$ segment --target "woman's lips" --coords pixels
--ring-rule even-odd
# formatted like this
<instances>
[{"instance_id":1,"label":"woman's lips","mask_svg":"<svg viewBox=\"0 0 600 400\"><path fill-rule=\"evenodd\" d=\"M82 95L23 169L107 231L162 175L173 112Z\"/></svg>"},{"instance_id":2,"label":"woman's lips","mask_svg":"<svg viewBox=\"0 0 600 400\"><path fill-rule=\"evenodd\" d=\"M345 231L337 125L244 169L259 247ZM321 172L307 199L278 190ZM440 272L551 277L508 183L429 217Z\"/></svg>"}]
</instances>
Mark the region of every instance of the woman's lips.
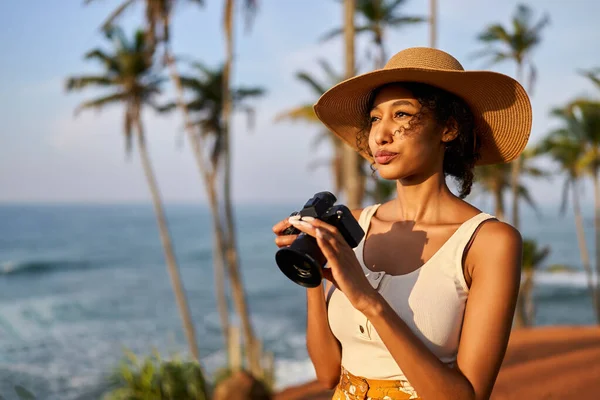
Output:
<instances>
[{"instance_id":1,"label":"woman's lips","mask_svg":"<svg viewBox=\"0 0 600 400\"><path fill-rule=\"evenodd\" d=\"M381 150L376 152L374 156L375 160L378 164L387 164L397 156L398 156L398 153L391 152L383 150Z\"/></svg>"}]
</instances>

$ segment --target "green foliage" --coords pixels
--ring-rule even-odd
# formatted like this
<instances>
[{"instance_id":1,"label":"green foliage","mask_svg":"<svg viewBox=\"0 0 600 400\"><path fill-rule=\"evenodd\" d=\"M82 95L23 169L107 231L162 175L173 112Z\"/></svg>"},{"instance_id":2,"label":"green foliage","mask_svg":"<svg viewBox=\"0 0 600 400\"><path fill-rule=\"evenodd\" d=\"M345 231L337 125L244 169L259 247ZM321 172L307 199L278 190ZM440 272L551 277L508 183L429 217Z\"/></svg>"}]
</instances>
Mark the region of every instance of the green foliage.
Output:
<instances>
[{"instance_id":1,"label":"green foliage","mask_svg":"<svg viewBox=\"0 0 600 400\"><path fill-rule=\"evenodd\" d=\"M427 18L423 16L409 16L402 14L401 9L407 5L407 0L356 0L356 13L359 17L355 27L355 31L357 35L366 33L372 37L372 41L379 52L377 63L377 67L382 67L386 59L384 44L385 33L387 29L398 29L410 25L426 22ZM322 40L328 40L342 35L344 31L344 27L338 27L328 32L322 36ZM370 52L368 52L368 58L370 58Z\"/></svg>"},{"instance_id":2,"label":"green foliage","mask_svg":"<svg viewBox=\"0 0 600 400\"><path fill-rule=\"evenodd\" d=\"M22 386L21 385L17 385L13 387L15 391L20 400L36 400L36 396Z\"/></svg>"},{"instance_id":3,"label":"green foliage","mask_svg":"<svg viewBox=\"0 0 600 400\"><path fill-rule=\"evenodd\" d=\"M579 268L574 267L574 266L563 264L552 264L544 270L544 271L552 273L574 273L579 272Z\"/></svg>"},{"instance_id":4,"label":"green foliage","mask_svg":"<svg viewBox=\"0 0 600 400\"><path fill-rule=\"evenodd\" d=\"M541 32L550 22L547 14L544 14L536 23L532 20L533 13L530 7L526 5L519 4L512 19L512 27L506 28L499 24L488 25L483 32L478 35L478 39L487 46L484 49L474 53L474 57L488 59L490 66L508 60L512 60L517 63L519 70L517 75L521 74L520 71L523 66L528 65L530 70L529 72L528 87L530 92L532 92L536 77L536 69L530 58L532 50L540 44L541 40ZM517 76L517 80L523 77Z\"/></svg>"},{"instance_id":5,"label":"green foliage","mask_svg":"<svg viewBox=\"0 0 600 400\"><path fill-rule=\"evenodd\" d=\"M154 101L161 92L161 87L165 79L160 73L156 71L152 63L152 54L143 30L136 30L129 39L119 27L113 27L104 32L105 41L110 44L110 49L106 51L100 48L92 50L85 55L85 59L95 61L100 64L100 73L93 75L83 75L67 77L65 87L68 92L79 91L92 87L108 90L98 97L81 103L76 110L76 114L85 109L101 110L108 105L118 105L125 106L124 131L126 151L129 155L132 148L133 127L142 105L149 105L155 109L159 108Z\"/></svg>"},{"instance_id":6,"label":"green foliage","mask_svg":"<svg viewBox=\"0 0 600 400\"><path fill-rule=\"evenodd\" d=\"M112 378L114 389L104 396L104 400L209 400L208 388L200 364L194 361L187 361L176 358L169 360L162 360L159 354L156 352L140 361L131 351L125 351L126 358L117 369Z\"/></svg>"},{"instance_id":7,"label":"green foliage","mask_svg":"<svg viewBox=\"0 0 600 400\"><path fill-rule=\"evenodd\" d=\"M533 239L525 238L523 241L523 270L537 270L550 253L550 248L547 246L542 247Z\"/></svg>"},{"instance_id":8,"label":"green foliage","mask_svg":"<svg viewBox=\"0 0 600 400\"><path fill-rule=\"evenodd\" d=\"M183 88L191 94L191 99L186 105L193 119L193 124L199 128L201 136L205 138L209 136L213 138L209 152L212 165L216 166L225 152L224 131L225 127L222 115L225 100L223 92L224 67L210 68L199 62L191 63L193 75L181 76L180 80ZM255 109L247 103L248 99L262 97L266 91L260 87L236 87L229 90L234 111L244 111L247 115L249 128L253 129ZM176 108L178 102L174 101L164 106L160 107L158 111L169 112Z\"/></svg>"}]
</instances>

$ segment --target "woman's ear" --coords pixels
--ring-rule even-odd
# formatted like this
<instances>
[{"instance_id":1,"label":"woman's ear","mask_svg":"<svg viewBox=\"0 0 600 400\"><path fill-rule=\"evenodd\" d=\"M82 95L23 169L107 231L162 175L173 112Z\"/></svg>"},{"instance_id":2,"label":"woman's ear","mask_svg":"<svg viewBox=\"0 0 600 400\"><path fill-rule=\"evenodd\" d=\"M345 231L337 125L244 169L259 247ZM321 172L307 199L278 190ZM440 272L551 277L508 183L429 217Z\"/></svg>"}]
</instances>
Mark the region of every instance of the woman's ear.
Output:
<instances>
[{"instance_id":1,"label":"woman's ear","mask_svg":"<svg viewBox=\"0 0 600 400\"><path fill-rule=\"evenodd\" d=\"M458 123L455 119L451 117L447 121L443 130L441 140L446 143L450 142L455 139L458 135L459 131Z\"/></svg>"}]
</instances>

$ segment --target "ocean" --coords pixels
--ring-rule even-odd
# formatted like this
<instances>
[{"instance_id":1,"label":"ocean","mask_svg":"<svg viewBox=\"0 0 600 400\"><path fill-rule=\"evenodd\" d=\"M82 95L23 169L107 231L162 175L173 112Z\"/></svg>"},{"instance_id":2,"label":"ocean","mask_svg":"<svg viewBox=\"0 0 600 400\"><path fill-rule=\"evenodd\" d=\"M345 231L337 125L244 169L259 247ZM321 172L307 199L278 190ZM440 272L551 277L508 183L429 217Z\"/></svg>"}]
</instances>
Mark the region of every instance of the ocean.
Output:
<instances>
[{"instance_id":1,"label":"ocean","mask_svg":"<svg viewBox=\"0 0 600 400\"><path fill-rule=\"evenodd\" d=\"M43 400L92 399L122 358L124 347L140 355L149 355L154 347L164 356L188 353L167 271L151 205L5 205L0 207L0 396L8 400L14 397L13 385L21 384ZM271 226L303 204L286 206L244 205L235 208L242 271L254 327L265 348L275 353L277 387L308 381L315 376L305 348L305 290L288 280L278 269L273 258L276 251ZM522 218L522 234L552 248L544 267L556 264L574 266L574 272L538 272L535 284L536 325L571 324L594 325L594 316L581 265L572 216L559 217L556 208L545 208L540 217L525 208ZM199 342L202 363L209 372L223 365L225 360L213 290L212 249L212 229L208 208L190 205L169 205L167 210L170 227ZM593 256L593 222L591 210L584 217L589 249Z\"/></svg>"}]
</instances>

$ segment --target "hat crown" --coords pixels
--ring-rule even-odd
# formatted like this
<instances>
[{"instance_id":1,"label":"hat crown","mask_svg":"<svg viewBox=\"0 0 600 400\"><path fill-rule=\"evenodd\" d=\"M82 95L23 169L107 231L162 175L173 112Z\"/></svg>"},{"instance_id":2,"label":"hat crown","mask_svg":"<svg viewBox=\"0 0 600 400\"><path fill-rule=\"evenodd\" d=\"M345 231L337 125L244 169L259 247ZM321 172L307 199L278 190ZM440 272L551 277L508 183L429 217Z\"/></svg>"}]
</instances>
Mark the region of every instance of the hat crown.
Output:
<instances>
[{"instance_id":1,"label":"hat crown","mask_svg":"<svg viewBox=\"0 0 600 400\"><path fill-rule=\"evenodd\" d=\"M436 70L449 70L464 71L464 69L458 60L457 60L449 54L437 49L422 47L416 47L403 50L392 56L383 69L408 68L433 69Z\"/></svg>"}]
</instances>

